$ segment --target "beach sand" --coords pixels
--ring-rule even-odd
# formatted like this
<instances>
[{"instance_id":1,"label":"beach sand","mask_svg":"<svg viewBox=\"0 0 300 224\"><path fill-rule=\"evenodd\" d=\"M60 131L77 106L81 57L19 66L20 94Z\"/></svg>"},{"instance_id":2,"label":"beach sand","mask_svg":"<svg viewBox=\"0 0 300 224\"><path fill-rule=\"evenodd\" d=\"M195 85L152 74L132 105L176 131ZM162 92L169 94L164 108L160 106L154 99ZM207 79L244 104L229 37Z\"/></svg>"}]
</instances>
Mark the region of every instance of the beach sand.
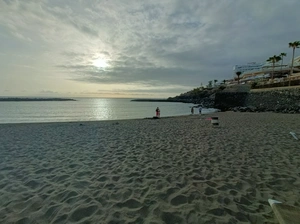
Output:
<instances>
[{"instance_id":1,"label":"beach sand","mask_svg":"<svg viewBox=\"0 0 300 224\"><path fill-rule=\"evenodd\" d=\"M113 121L33 124L0 124L0 223L147 223L151 224L202 223L278 223L267 200L271 198L299 207L300 199L300 141L295 140L288 132L294 131L300 138L300 116L289 114L261 113L243 113L226 112L216 114L220 121L220 127L212 127L206 116L194 115L169 118Z\"/></svg>"}]
</instances>

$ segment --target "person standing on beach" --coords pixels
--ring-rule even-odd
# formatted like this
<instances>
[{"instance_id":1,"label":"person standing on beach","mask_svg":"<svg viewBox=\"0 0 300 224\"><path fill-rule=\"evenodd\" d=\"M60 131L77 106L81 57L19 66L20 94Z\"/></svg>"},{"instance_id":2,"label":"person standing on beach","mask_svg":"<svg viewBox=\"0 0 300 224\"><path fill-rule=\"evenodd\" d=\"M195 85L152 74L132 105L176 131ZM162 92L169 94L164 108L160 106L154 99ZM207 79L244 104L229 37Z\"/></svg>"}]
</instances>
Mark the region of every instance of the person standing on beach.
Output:
<instances>
[{"instance_id":1,"label":"person standing on beach","mask_svg":"<svg viewBox=\"0 0 300 224\"><path fill-rule=\"evenodd\" d=\"M199 114L201 115L202 108L203 107L199 106Z\"/></svg>"},{"instance_id":2,"label":"person standing on beach","mask_svg":"<svg viewBox=\"0 0 300 224\"><path fill-rule=\"evenodd\" d=\"M194 112L194 107L192 107L191 109L191 113L193 116Z\"/></svg>"},{"instance_id":3,"label":"person standing on beach","mask_svg":"<svg viewBox=\"0 0 300 224\"><path fill-rule=\"evenodd\" d=\"M158 106L156 109L156 117L160 117L160 110Z\"/></svg>"}]
</instances>

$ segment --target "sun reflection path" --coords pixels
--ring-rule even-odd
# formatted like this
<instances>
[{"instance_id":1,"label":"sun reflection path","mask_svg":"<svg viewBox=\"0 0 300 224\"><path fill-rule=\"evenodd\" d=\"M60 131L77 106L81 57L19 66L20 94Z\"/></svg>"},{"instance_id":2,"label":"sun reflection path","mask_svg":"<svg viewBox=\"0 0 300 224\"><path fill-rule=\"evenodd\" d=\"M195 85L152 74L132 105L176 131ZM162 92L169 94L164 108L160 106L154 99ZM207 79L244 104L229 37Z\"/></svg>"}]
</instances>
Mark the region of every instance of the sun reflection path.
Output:
<instances>
[{"instance_id":1,"label":"sun reflection path","mask_svg":"<svg viewBox=\"0 0 300 224\"><path fill-rule=\"evenodd\" d=\"M108 120L112 119L112 107L110 99L99 99L95 98L94 100L93 98L93 118L91 119L98 120Z\"/></svg>"}]
</instances>

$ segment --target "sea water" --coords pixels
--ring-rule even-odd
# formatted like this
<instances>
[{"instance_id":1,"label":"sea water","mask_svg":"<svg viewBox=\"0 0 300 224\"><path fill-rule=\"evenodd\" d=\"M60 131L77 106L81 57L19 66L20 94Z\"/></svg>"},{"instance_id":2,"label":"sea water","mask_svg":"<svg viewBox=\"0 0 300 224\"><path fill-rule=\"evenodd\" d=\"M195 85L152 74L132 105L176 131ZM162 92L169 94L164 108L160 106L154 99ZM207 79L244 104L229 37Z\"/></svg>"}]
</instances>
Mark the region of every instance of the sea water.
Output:
<instances>
[{"instance_id":1,"label":"sea water","mask_svg":"<svg viewBox=\"0 0 300 224\"><path fill-rule=\"evenodd\" d=\"M161 117L171 116L186 115L190 114L190 108L196 105L192 104L167 102L137 102L130 99L92 98L75 98L76 101L42 101L0 102L0 123L26 123L49 122L89 121L108 120L133 119L151 117L155 116L155 111L156 107L159 107L161 112Z\"/></svg>"}]
</instances>

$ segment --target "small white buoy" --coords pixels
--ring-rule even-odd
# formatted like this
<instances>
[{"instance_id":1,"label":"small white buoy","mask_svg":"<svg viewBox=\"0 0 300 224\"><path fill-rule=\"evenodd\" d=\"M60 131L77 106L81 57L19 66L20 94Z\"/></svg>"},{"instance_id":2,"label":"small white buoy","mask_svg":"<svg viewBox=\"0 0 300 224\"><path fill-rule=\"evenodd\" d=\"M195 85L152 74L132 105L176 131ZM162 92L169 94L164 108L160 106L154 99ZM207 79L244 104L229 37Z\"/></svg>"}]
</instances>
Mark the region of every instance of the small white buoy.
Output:
<instances>
[{"instance_id":1,"label":"small white buoy","mask_svg":"<svg viewBox=\"0 0 300 224\"><path fill-rule=\"evenodd\" d=\"M211 123L214 127L215 126L219 125L219 122L218 117L211 117Z\"/></svg>"}]
</instances>

